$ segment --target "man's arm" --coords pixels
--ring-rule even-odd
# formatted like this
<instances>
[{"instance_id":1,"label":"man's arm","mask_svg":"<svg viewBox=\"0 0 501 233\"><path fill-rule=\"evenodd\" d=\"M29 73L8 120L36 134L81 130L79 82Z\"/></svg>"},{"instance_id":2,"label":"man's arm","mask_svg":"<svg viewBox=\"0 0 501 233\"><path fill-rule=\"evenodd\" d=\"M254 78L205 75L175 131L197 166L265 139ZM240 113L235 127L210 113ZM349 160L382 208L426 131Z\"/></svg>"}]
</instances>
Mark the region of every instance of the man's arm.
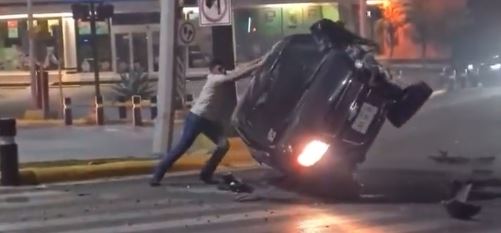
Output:
<instances>
[{"instance_id":1,"label":"man's arm","mask_svg":"<svg viewBox=\"0 0 501 233\"><path fill-rule=\"evenodd\" d=\"M237 81L238 80L246 77L256 69L262 65L264 60L263 58L259 58L252 61L241 65L234 71L224 77L219 79L218 81L221 82Z\"/></svg>"},{"instance_id":2,"label":"man's arm","mask_svg":"<svg viewBox=\"0 0 501 233\"><path fill-rule=\"evenodd\" d=\"M261 58L259 58L244 65L235 69L236 70L229 74L228 73L229 80L230 78L233 82L234 81L244 78L249 75L263 64L260 62L262 61Z\"/></svg>"}]
</instances>

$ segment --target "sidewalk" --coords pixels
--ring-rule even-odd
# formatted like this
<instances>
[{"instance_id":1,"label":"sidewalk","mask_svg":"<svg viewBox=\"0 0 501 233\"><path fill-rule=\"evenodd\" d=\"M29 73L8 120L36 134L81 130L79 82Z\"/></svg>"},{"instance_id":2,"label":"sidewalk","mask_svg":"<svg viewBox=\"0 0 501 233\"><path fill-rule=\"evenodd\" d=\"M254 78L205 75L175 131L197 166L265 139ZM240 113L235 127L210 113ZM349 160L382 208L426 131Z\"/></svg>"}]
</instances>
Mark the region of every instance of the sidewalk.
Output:
<instances>
[{"instance_id":1,"label":"sidewalk","mask_svg":"<svg viewBox=\"0 0 501 233\"><path fill-rule=\"evenodd\" d=\"M21 172L23 184L36 184L52 182L72 181L111 177L149 174L157 162L158 156L152 155L153 127L143 127L135 128L131 126L118 125L114 126L61 127L41 128L20 128L16 139L19 149L19 159L21 163ZM201 135L183 158L175 164L172 171L180 171L198 169L203 166L214 146L209 140ZM244 144L239 139L230 139L231 148L221 166L239 166L243 164L254 164ZM180 134L180 124L175 128L174 143L178 141Z\"/></svg>"},{"instance_id":2,"label":"sidewalk","mask_svg":"<svg viewBox=\"0 0 501 233\"><path fill-rule=\"evenodd\" d=\"M130 157L139 158L153 158L151 153L153 136L153 128L149 127L144 128L142 127L135 128L128 125L110 126L60 127L36 128L19 128L16 140L19 147L20 163L32 162L70 160L87 160L109 158L126 158ZM174 135L176 141L179 136L180 127L176 127Z\"/></svg>"},{"instance_id":3,"label":"sidewalk","mask_svg":"<svg viewBox=\"0 0 501 233\"><path fill-rule=\"evenodd\" d=\"M137 127L126 125L112 125L110 126L85 126L18 128L18 133L16 140L18 147L19 161L24 164L51 163L55 164L67 161L72 161L115 160L122 160L131 159L136 160L153 159L157 159L159 155L152 154L153 136L153 126ZM208 154L216 146L208 139L202 135L197 138L191 149L186 153L191 154ZM173 135L173 144L177 143L181 135L182 124L175 124Z\"/></svg>"}]
</instances>

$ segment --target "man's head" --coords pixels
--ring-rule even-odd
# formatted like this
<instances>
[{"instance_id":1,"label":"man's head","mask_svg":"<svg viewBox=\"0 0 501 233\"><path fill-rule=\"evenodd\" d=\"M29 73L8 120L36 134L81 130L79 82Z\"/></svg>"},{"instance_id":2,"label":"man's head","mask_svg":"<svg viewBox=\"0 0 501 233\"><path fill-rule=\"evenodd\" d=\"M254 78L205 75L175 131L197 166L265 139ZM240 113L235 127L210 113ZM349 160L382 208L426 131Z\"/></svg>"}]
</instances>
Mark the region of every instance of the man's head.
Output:
<instances>
[{"instance_id":1,"label":"man's head","mask_svg":"<svg viewBox=\"0 0 501 233\"><path fill-rule=\"evenodd\" d=\"M226 74L226 69L223 62L220 59L215 58L210 62L209 66L210 72L212 74Z\"/></svg>"}]
</instances>

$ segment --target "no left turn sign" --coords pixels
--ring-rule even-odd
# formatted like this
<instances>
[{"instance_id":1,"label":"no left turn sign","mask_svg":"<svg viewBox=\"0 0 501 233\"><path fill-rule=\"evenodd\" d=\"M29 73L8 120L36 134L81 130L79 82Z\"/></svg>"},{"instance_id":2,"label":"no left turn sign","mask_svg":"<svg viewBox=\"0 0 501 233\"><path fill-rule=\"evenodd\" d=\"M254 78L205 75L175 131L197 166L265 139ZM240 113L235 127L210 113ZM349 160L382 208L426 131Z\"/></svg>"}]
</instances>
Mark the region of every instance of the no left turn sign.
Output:
<instances>
[{"instance_id":1,"label":"no left turn sign","mask_svg":"<svg viewBox=\"0 0 501 233\"><path fill-rule=\"evenodd\" d=\"M231 0L198 0L199 9L200 15L199 20L200 18L200 26L212 26L227 25L231 25L231 15L232 9L231 4Z\"/></svg>"}]
</instances>

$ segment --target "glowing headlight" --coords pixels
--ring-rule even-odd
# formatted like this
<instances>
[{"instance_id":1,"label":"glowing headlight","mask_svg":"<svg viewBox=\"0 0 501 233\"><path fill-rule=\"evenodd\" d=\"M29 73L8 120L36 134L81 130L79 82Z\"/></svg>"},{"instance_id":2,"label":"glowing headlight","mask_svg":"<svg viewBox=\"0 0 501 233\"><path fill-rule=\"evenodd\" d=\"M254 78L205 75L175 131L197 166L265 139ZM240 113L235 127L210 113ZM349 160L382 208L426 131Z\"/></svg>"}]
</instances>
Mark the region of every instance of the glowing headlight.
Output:
<instances>
[{"instance_id":1,"label":"glowing headlight","mask_svg":"<svg viewBox=\"0 0 501 233\"><path fill-rule=\"evenodd\" d=\"M360 60L356 60L354 66L355 64L355 68L359 69L363 68L364 65L362 61Z\"/></svg>"},{"instance_id":2,"label":"glowing headlight","mask_svg":"<svg viewBox=\"0 0 501 233\"><path fill-rule=\"evenodd\" d=\"M298 157L297 160L300 165L306 167L310 167L314 165L319 161L321 160L321 159L327 151L329 147L329 145L323 142L316 140L314 140L307 144L302 152Z\"/></svg>"},{"instance_id":3,"label":"glowing headlight","mask_svg":"<svg viewBox=\"0 0 501 233\"><path fill-rule=\"evenodd\" d=\"M491 70L500 70L501 68L501 64L497 63L499 64L495 64L490 66Z\"/></svg>"}]
</instances>

